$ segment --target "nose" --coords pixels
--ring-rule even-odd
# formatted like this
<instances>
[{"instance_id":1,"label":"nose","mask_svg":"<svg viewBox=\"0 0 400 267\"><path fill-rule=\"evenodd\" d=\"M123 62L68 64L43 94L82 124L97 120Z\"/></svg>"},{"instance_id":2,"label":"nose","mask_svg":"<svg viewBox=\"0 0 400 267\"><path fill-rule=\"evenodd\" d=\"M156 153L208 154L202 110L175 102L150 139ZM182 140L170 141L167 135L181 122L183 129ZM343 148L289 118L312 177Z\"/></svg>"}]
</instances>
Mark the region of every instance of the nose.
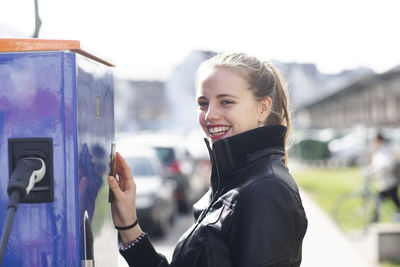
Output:
<instances>
[{"instance_id":1,"label":"nose","mask_svg":"<svg viewBox=\"0 0 400 267\"><path fill-rule=\"evenodd\" d=\"M220 120L220 113L217 107L213 106L214 105L209 104L205 117L205 120L210 122L217 121L219 118Z\"/></svg>"}]
</instances>

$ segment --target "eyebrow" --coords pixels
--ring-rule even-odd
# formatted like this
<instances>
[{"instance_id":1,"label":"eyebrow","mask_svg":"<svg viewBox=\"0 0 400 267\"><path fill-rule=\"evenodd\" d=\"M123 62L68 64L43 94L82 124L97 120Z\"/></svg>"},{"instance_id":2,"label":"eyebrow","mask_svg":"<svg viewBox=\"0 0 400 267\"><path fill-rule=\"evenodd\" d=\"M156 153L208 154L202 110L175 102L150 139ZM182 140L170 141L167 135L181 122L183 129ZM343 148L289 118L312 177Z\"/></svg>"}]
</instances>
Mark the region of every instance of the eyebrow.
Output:
<instances>
[{"instance_id":1,"label":"eyebrow","mask_svg":"<svg viewBox=\"0 0 400 267\"><path fill-rule=\"evenodd\" d=\"M217 95L217 98L229 97L233 97L234 98L239 99L239 98L233 95L227 94L219 94L221 95Z\"/></svg>"},{"instance_id":2,"label":"eyebrow","mask_svg":"<svg viewBox=\"0 0 400 267\"><path fill-rule=\"evenodd\" d=\"M233 95L227 94L220 94L216 96L218 97L217 98L231 97L234 98L238 99L240 98ZM196 99L200 100L203 99L207 100L208 99L204 96L201 96Z\"/></svg>"}]
</instances>

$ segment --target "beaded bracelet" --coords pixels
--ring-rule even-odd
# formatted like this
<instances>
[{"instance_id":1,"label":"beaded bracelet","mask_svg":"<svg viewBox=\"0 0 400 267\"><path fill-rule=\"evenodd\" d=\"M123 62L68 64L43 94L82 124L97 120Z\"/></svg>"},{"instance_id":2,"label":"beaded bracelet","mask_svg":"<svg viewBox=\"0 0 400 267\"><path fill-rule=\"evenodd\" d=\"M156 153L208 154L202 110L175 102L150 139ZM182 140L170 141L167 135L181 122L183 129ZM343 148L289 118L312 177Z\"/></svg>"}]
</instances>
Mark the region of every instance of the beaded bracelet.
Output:
<instances>
[{"instance_id":1,"label":"beaded bracelet","mask_svg":"<svg viewBox=\"0 0 400 267\"><path fill-rule=\"evenodd\" d=\"M135 240L126 242L127 243L122 243L121 241L120 245L120 248L118 248L122 251L125 251L139 243L145 236L146 235L144 231L140 236L138 236Z\"/></svg>"}]
</instances>

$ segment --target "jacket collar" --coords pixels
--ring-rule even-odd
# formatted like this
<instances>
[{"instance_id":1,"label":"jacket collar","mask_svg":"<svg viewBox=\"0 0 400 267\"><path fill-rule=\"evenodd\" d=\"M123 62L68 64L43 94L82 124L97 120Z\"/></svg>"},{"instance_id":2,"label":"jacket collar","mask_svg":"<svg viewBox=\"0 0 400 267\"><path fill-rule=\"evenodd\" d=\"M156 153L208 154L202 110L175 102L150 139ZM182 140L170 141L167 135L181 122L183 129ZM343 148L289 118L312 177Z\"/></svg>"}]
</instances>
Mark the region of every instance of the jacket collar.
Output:
<instances>
[{"instance_id":1,"label":"jacket collar","mask_svg":"<svg viewBox=\"0 0 400 267\"><path fill-rule=\"evenodd\" d=\"M212 166L211 185L213 192L214 192L227 181L224 181L235 171L240 169L248 165L259 158L272 153L284 154L284 139L287 129L285 126L279 125L271 125L257 128L229 137L218 140L213 143L211 148L209 141L205 139L210 156Z\"/></svg>"}]
</instances>

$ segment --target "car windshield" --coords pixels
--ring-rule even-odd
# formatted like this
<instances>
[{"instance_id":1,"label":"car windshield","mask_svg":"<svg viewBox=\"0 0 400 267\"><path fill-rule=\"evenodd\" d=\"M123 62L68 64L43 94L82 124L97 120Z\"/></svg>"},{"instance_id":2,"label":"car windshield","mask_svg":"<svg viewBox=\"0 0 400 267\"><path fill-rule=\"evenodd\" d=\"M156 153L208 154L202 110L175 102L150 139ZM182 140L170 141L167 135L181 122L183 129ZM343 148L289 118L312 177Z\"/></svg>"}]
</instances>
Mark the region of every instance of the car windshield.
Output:
<instances>
[{"instance_id":1,"label":"car windshield","mask_svg":"<svg viewBox=\"0 0 400 267\"><path fill-rule=\"evenodd\" d=\"M150 162L148 158L142 157L132 157L127 159L127 162L130 167L132 171L133 176L153 176L155 175L155 171L154 171Z\"/></svg>"},{"instance_id":2,"label":"car windshield","mask_svg":"<svg viewBox=\"0 0 400 267\"><path fill-rule=\"evenodd\" d=\"M174 162L175 160L175 154L172 148L157 147L155 148L158 156L162 162L164 166L168 166Z\"/></svg>"}]
</instances>

